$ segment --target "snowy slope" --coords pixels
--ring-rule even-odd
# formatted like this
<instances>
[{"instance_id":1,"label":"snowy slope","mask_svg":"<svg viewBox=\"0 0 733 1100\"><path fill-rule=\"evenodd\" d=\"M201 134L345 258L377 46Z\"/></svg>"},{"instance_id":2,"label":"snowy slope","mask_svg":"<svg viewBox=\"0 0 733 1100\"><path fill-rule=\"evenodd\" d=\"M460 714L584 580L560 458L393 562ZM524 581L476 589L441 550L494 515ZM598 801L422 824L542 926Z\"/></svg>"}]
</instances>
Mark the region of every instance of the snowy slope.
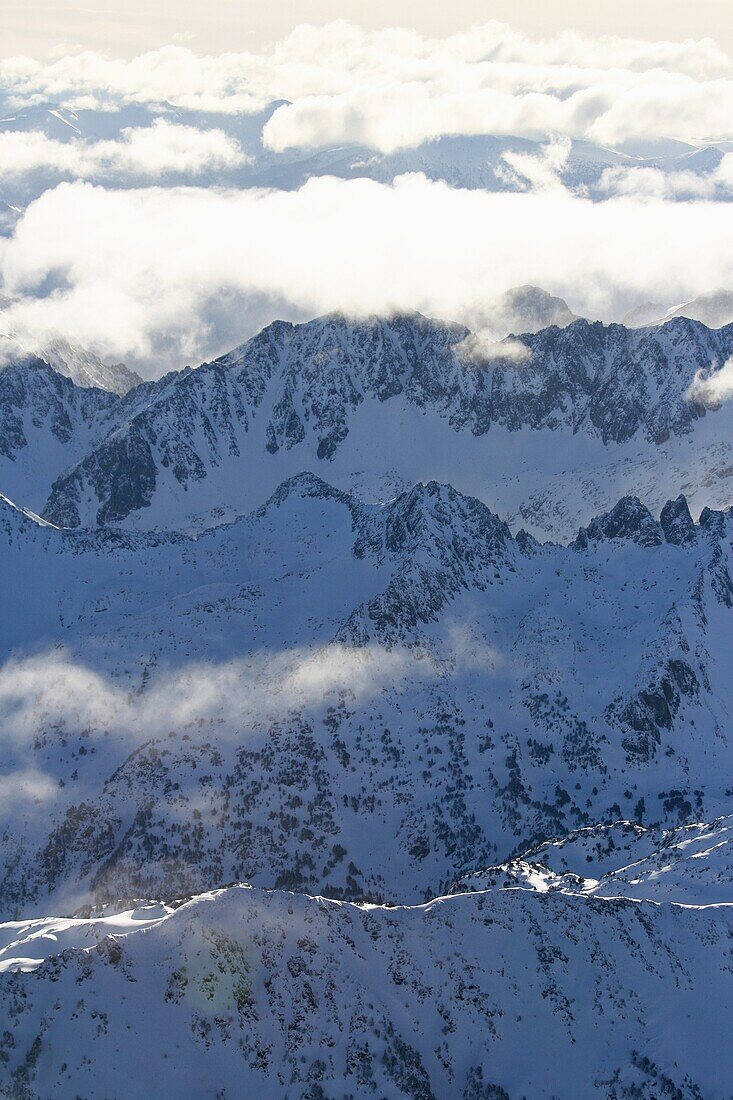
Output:
<instances>
[{"instance_id":1,"label":"snowy slope","mask_svg":"<svg viewBox=\"0 0 733 1100\"><path fill-rule=\"evenodd\" d=\"M733 293L726 290L719 290L698 297L688 302L673 306L667 310L658 305L648 303L628 315L625 321L630 327L637 327L662 324L675 317L685 317L700 321L710 327L721 327L733 323Z\"/></svg>"},{"instance_id":2,"label":"snowy slope","mask_svg":"<svg viewBox=\"0 0 733 1100\"><path fill-rule=\"evenodd\" d=\"M728 1034L733 992L729 955L733 910L729 905L687 907L510 889L441 898L419 907L367 907L237 886L196 897L172 911L138 909L103 918L0 927L18 967L0 983L4 1017L8 1020L0 1078L12 1096L116 1098L124 1096L341 1098L374 1096L498 1100L514 1097L714 1100L728 1096L733 1067Z\"/></svg>"},{"instance_id":3,"label":"snowy slope","mask_svg":"<svg viewBox=\"0 0 733 1100\"><path fill-rule=\"evenodd\" d=\"M366 505L306 473L283 484L263 509L194 538L174 533L73 532L42 526L7 503L1 511L4 574L14 577L0 639L9 661L0 689L10 735L6 768L17 777L3 827L8 854L1 892L6 915L44 911L48 904L127 896L168 898L237 878L351 898L415 901L439 894L461 873L495 864L551 836L624 817L665 827L726 812L729 800L731 515L707 510L695 526L682 499L668 504L658 522L632 497L592 522L570 546L540 546L523 533L517 536L479 501L435 483L415 487L384 506Z\"/></svg>"},{"instance_id":4,"label":"snowy slope","mask_svg":"<svg viewBox=\"0 0 733 1100\"><path fill-rule=\"evenodd\" d=\"M259 507L282 480L306 468L365 499L385 500L420 480L441 480L478 497L509 520L539 535L567 538L594 514L632 492L655 508L684 491L696 515L704 505L727 506L733 498L730 405L707 410L687 397L697 370L718 369L733 351L733 326L716 331L682 318L656 329L638 331L579 320L518 338L527 353L517 358L514 337L505 354L493 344L486 351L462 328L413 315L355 321L335 316L296 326L279 321L220 360L138 387L118 404L106 430L74 465L49 471L47 502L29 499L17 477L12 492L59 525L72 527L122 523L129 527L201 528Z\"/></svg>"},{"instance_id":5,"label":"snowy slope","mask_svg":"<svg viewBox=\"0 0 733 1100\"><path fill-rule=\"evenodd\" d=\"M701 906L733 903L733 822L729 815L707 823L694 823L667 830L645 827L636 822L622 821L577 829L561 838L536 846L516 859L459 877L453 885L452 892L478 891L494 888L516 887L610 898L618 897Z\"/></svg>"}]
</instances>

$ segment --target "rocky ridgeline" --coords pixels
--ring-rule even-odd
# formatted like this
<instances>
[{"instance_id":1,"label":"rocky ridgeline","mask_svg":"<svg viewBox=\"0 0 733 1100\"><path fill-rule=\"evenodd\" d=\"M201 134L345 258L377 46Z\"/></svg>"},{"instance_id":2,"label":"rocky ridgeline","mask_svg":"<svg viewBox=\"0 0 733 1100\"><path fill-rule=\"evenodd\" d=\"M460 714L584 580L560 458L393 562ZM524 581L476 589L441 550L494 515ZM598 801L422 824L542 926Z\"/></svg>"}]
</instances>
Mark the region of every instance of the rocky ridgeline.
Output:
<instances>
[{"instance_id":1,"label":"rocky ridgeline","mask_svg":"<svg viewBox=\"0 0 733 1100\"><path fill-rule=\"evenodd\" d=\"M696 372L722 364L733 352L733 327L714 330L680 317L658 328L639 330L578 320L563 328L553 327L481 349L463 327L432 321L415 314L359 321L332 315L300 326L277 322L220 360L137 387L122 399L105 399L105 415L93 435L83 432L81 458L70 448L48 473L48 500L29 502L58 524L75 527L131 521L154 526L180 525L182 493L193 499L196 487L205 482L210 499L236 506L238 471L282 470L291 452L299 466L323 473L337 459L372 404L393 406L444 421L456 436L456 444L470 454L472 443L494 430L560 432L566 448L568 436L588 436L614 447L636 440L653 448L693 429L705 410L686 396ZM34 392L20 392L11 372L0 373L0 401L18 417L68 419L67 436L72 437L80 415L70 413L67 399L60 393L52 410L37 406ZM379 429L366 443L359 435L359 462L380 465ZM25 445L21 432L4 451L12 460Z\"/></svg>"},{"instance_id":2,"label":"rocky ridgeline","mask_svg":"<svg viewBox=\"0 0 733 1100\"><path fill-rule=\"evenodd\" d=\"M425 1099L504 1100L514 1097L582 1096L618 1100L696 1100L721 1094L719 1084L733 1073L727 1027L733 987L728 958L733 916L730 904L695 905L701 895L695 879L676 875L676 893L687 905L668 905L581 893L572 875L557 876L537 864L527 875L507 867L457 896L440 898L422 907L365 907L238 885L164 906L125 902L97 914L0 926L0 959L8 971L0 984L0 1004L9 1026L1 1040L0 1079L11 1096L121 1095L120 1080L131 1095L145 1095L154 1077L157 1091L193 1099L205 1094L213 1077L221 1100L243 1095L305 1098L387 1096ZM697 855L711 877L718 859L697 844ZM721 825L707 827L710 844L719 841Z\"/></svg>"}]
</instances>

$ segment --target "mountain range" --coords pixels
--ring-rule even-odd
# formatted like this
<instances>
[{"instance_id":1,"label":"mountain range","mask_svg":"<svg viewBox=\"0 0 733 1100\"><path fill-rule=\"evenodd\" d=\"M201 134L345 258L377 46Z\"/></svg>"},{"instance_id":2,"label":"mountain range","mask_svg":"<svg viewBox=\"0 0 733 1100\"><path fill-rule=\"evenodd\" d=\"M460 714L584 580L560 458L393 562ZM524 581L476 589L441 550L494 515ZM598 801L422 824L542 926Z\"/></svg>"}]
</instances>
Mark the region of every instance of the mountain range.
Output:
<instances>
[{"instance_id":1,"label":"mountain range","mask_svg":"<svg viewBox=\"0 0 733 1100\"><path fill-rule=\"evenodd\" d=\"M417 314L276 323L221 358L118 393L77 385L38 356L20 353L0 370L0 559L2 574L0 713L4 733L0 849L0 1096L453 1097L474 1100L538 1097L728 1097L731 981L731 610L733 606L733 469L729 404L696 399L696 379L714 377L733 354L733 330L682 317L642 330L572 318L555 305L561 324L496 339Z\"/></svg>"},{"instance_id":2,"label":"mountain range","mask_svg":"<svg viewBox=\"0 0 733 1100\"><path fill-rule=\"evenodd\" d=\"M283 480L306 469L365 500L385 500L419 481L438 480L479 498L513 524L539 537L569 539L594 511L608 510L622 495L637 494L654 510L684 492L693 511L730 503L732 477L730 407L702 405L690 390L698 376L714 375L733 353L733 325L715 331L685 317L640 330L579 320L495 342L459 326L412 315L354 320L334 314L300 326L278 321L220 359L135 387L122 397L98 390L81 391L40 361L9 362L0 374L0 483L9 497L63 527L121 525L134 529L202 529L260 506Z\"/></svg>"},{"instance_id":3,"label":"mountain range","mask_svg":"<svg viewBox=\"0 0 733 1100\"><path fill-rule=\"evenodd\" d=\"M709 327L717 328L725 326L733 322L733 294L725 290L718 290L698 297L688 302L666 308L656 303L644 303L626 315L622 322L632 328L660 325L675 317L686 317L700 321Z\"/></svg>"},{"instance_id":4,"label":"mountain range","mask_svg":"<svg viewBox=\"0 0 733 1100\"><path fill-rule=\"evenodd\" d=\"M122 396L131 389L141 384L143 380L138 374L121 363L113 364L106 363L90 349L60 336L43 341L22 342L9 333L0 333L0 370L6 365L25 361L30 356L40 359L57 373L69 379L78 387L105 390ZM5 310L12 302L6 299L4 303L0 302L0 308ZM3 318L0 311L0 324Z\"/></svg>"}]
</instances>

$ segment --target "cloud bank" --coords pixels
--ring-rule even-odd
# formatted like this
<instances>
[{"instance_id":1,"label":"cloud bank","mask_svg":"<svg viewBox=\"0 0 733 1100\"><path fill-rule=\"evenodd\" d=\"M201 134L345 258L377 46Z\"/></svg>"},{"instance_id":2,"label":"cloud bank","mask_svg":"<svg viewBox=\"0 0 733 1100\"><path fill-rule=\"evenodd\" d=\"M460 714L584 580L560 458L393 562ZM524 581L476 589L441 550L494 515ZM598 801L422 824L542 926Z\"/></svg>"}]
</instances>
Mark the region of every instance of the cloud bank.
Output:
<instances>
[{"instance_id":1,"label":"cloud bank","mask_svg":"<svg viewBox=\"0 0 733 1100\"><path fill-rule=\"evenodd\" d=\"M733 153L726 153L715 168L704 174L689 170L665 171L652 166L615 167L607 169L602 173L596 190L603 196L622 195L640 198L652 198L672 200L713 200L729 200L733 195Z\"/></svg>"},{"instance_id":2,"label":"cloud bank","mask_svg":"<svg viewBox=\"0 0 733 1100\"><path fill-rule=\"evenodd\" d=\"M565 298L576 312L592 317L615 315L642 300L688 301L715 286L733 285L733 205L713 202L670 204L661 199L620 196L600 204L552 187L523 194L458 190L416 174L400 177L391 186L367 180L311 179L297 191L218 191L196 188L111 190L81 182L58 185L29 206L10 238L0 240L0 276L4 295L20 298L4 312L2 329L41 338L59 331L107 356L132 357L149 375L220 353L278 315L298 319L334 310L358 314L407 309L464 322L476 330L491 328L487 305L509 287L531 282Z\"/></svg>"},{"instance_id":3,"label":"cloud bank","mask_svg":"<svg viewBox=\"0 0 733 1100\"><path fill-rule=\"evenodd\" d=\"M444 39L430 39L410 30L365 31L341 20L321 27L302 25L267 51L198 56L183 45L169 46L126 62L87 51L48 62L13 57L0 62L0 81L12 108L51 100L75 108L172 101L185 108L232 113L256 112L274 101L284 100L264 128L264 143L275 151L357 142L388 153L448 134L509 134L541 140L551 134L609 144L642 139L716 140L730 136L733 111L733 62L712 40L657 43L610 37L596 39L571 32L536 41L496 21Z\"/></svg>"},{"instance_id":4,"label":"cloud bank","mask_svg":"<svg viewBox=\"0 0 733 1100\"><path fill-rule=\"evenodd\" d=\"M245 163L248 159L237 143L219 129L201 130L188 126L173 124L163 119L156 119L151 126L123 129L120 141L108 140L89 143L79 140L64 142L52 139L37 131L0 133L0 179L16 177L39 169L80 178L126 176L159 177L169 173L196 174L207 169L231 167Z\"/></svg>"}]
</instances>

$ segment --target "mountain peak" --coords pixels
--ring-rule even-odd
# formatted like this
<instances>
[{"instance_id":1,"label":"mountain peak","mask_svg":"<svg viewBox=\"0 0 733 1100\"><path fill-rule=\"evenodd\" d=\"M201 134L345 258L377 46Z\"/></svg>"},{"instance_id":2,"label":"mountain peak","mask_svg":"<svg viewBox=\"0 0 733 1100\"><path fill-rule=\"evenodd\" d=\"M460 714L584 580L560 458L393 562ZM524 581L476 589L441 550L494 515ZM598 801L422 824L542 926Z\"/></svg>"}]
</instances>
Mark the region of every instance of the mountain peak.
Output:
<instances>
[{"instance_id":1,"label":"mountain peak","mask_svg":"<svg viewBox=\"0 0 733 1100\"><path fill-rule=\"evenodd\" d=\"M696 528L688 507L687 500L684 494L680 494L674 501L667 501L662 510L660 517L660 524L666 541L673 544L680 545L692 542L696 539Z\"/></svg>"},{"instance_id":2,"label":"mountain peak","mask_svg":"<svg viewBox=\"0 0 733 1100\"><path fill-rule=\"evenodd\" d=\"M143 382L142 377L122 363L111 364L105 362L93 352L64 338L59 337L38 347L37 354L61 374L69 378L78 386L99 388L123 396Z\"/></svg>"},{"instance_id":3,"label":"mountain peak","mask_svg":"<svg viewBox=\"0 0 733 1100\"><path fill-rule=\"evenodd\" d=\"M659 545L663 542L662 530L649 511L636 496L630 495L624 497L609 511L594 518L587 527L580 529L575 545L579 549L586 549L590 543L616 539L634 542L641 546L648 547Z\"/></svg>"},{"instance_id":4,"label":"mountain peak","mask_svg":"<svg viewBox=\"0 0 733 1100\"><path fill-rule=\"evenodd\" d=\"M535 285L526 284L511 288L490 304L485 311L489 327L499 336L515 333L535 332L551 326L565 327L577 319L577 315L572 312L563 298L554 295Z\"/></svg>"},{"instance_id":5,"label":"mountain peak","mask_svg":"<svg viewBox=\"0 0 733 1100\"><path fill-rule=\"evenodd\" d=\"M263 511L272 506L280 506L289 498L294 496L303 499L330 499L345 503L352 503L352 498L347 494L335 488L317 475L310 471L303 471L292 476L281 483L262 508Z\"/></svg>"}]
</instances>

